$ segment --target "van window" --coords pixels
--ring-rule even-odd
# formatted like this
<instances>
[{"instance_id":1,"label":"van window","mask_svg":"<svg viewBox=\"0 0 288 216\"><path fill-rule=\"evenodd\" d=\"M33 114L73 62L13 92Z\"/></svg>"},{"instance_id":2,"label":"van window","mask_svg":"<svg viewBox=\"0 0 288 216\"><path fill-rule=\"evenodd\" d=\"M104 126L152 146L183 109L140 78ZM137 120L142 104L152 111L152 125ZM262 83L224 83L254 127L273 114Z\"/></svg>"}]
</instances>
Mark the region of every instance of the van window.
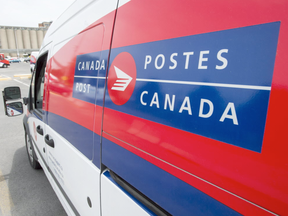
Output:
<instances>
[{"instance_id":1,"label":"van window","mask_svg":"<svg viewBox=\"0 0 288 216\"><path fill-rule=\"evenodd\" d=\"M43 96L44 88L45 72L46 68L47 54L48 56L47 52L46 54L40 57L39 58L37 61L35 73L34 88L34 97L33 101L34 107L35 109L42 113Z\"/></svg>"}]
</instances>

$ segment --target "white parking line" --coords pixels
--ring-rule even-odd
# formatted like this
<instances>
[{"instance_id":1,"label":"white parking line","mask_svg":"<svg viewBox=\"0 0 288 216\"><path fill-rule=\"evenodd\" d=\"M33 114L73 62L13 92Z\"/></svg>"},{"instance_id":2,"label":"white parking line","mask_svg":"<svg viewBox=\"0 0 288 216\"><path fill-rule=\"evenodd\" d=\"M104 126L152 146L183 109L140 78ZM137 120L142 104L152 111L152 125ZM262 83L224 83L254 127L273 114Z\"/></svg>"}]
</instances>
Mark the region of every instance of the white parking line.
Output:
<instances>
[{"instance_id":1,"label":"white parking line","mask_svg":"<svg viewBox=\"0 0 288 216\"><path fill-rule=\"evenodd\" d=\"M31 85L29 85L18 80L17 79L13 79L13 80L22 84L29 87Z\"/></svg>"},{"instance_id":2,"label":"white parking line","mask_svg":"<svg viewBox=\"0 0 288 216\"><path fill-rule=\"evenodd\" d=\"M30 85L27 84L16 79L12 79L13 80L22 84L29 87ZM11 79L11 77L1 74L0 75L2 77L10 78Z\"/></svg>"}]
</instances>

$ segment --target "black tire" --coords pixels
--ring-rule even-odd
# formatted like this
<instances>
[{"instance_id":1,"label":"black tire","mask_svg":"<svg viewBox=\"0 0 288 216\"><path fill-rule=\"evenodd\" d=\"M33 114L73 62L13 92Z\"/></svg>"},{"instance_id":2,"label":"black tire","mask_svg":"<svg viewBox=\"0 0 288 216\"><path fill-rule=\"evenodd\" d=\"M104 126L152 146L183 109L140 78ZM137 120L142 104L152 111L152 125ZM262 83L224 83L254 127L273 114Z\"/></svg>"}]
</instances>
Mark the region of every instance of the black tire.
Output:
<instances>
[{"instance_id":1,"label":"black tire","mask_svg":"<svg viewBox=\"0 0 288 216\"><path fill-rule=\"evenodd\" d=\"M25 132L25 136L26 148L28 157L30 164L33 169L41 169L41 165L39 163L36 158L35 152L31 142L30 137L27 133L28 132Z\"/></svg>"}]
</instances>

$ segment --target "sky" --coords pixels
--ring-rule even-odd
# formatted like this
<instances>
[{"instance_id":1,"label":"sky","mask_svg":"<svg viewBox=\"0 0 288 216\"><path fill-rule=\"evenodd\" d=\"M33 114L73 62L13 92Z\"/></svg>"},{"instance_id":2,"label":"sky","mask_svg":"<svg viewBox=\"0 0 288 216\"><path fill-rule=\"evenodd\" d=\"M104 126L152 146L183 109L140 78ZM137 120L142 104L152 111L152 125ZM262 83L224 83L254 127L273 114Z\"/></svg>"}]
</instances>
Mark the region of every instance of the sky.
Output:
<instances>
[{"instance_id":1,"label":"sky","mask_svg":"<svg viewBox=\"0 0 288 216\"><path fill-rule=\"evenodd\" d=\"M0 26L9 26L32 27L38 27L38 23L54 21L76 0L0 0Z\"/></svg>"}]
</instances>

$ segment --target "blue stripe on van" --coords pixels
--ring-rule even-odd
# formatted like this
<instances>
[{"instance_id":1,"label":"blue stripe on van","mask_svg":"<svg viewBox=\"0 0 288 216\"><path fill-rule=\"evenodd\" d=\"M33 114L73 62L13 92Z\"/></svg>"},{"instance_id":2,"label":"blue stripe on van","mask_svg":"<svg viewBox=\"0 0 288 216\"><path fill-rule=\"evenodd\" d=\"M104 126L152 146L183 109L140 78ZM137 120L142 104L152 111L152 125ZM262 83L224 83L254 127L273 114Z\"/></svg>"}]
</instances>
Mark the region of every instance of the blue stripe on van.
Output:
<instances>
[{"instance_id":1,"label":"blue stripe on van","mask_svg":"<svg viewBox=\"0 0 288 216\"><path fill-rule=\"evenodd\" d=\"M47 113L48 117L48 125L60 135L70 142L70 143L82 153L89 159L92 160L92 157L95 165L99 168L100 168L100 137L99 135L94 133L90 130L76 123L56 114L49 112ZM93 135L95 141L94 150L93 149ZM94 156L93 157L93 152L94 152Z\"/></svg>"},{"instance_id":2,"label":"blue stripe on van","mask_svg":"<svg viewBox=\"0 0 288 216\"><path fill-rule=\"evenodd\" d=\"M240 214L218 201L163 170L147 161L127 150L108 140L103 137L102 152L102 163L112 170L159 205L173 215L240 215ZM91 159L94 151L93 163L100 169L100 145L98 141L95 145L93 151L93 135L95 140L100 140L100 136L74 122L53 113L49 112L49 126L68 141L76 148L88 158Z\"/></svg>"},{"instance_id":3,"label":"blue stripe on van","mask_svg":"<svg viewBox=\"0 0 288 216\"><path fill-rule=\"evenodd\" d=\"M120 176L151 199L173 215L240 215L240 214L227 206L197 189L179 179L140 157L127 150L108 140L103 137L102 150L102 163Z\"/></svg>"}]
</instances>

